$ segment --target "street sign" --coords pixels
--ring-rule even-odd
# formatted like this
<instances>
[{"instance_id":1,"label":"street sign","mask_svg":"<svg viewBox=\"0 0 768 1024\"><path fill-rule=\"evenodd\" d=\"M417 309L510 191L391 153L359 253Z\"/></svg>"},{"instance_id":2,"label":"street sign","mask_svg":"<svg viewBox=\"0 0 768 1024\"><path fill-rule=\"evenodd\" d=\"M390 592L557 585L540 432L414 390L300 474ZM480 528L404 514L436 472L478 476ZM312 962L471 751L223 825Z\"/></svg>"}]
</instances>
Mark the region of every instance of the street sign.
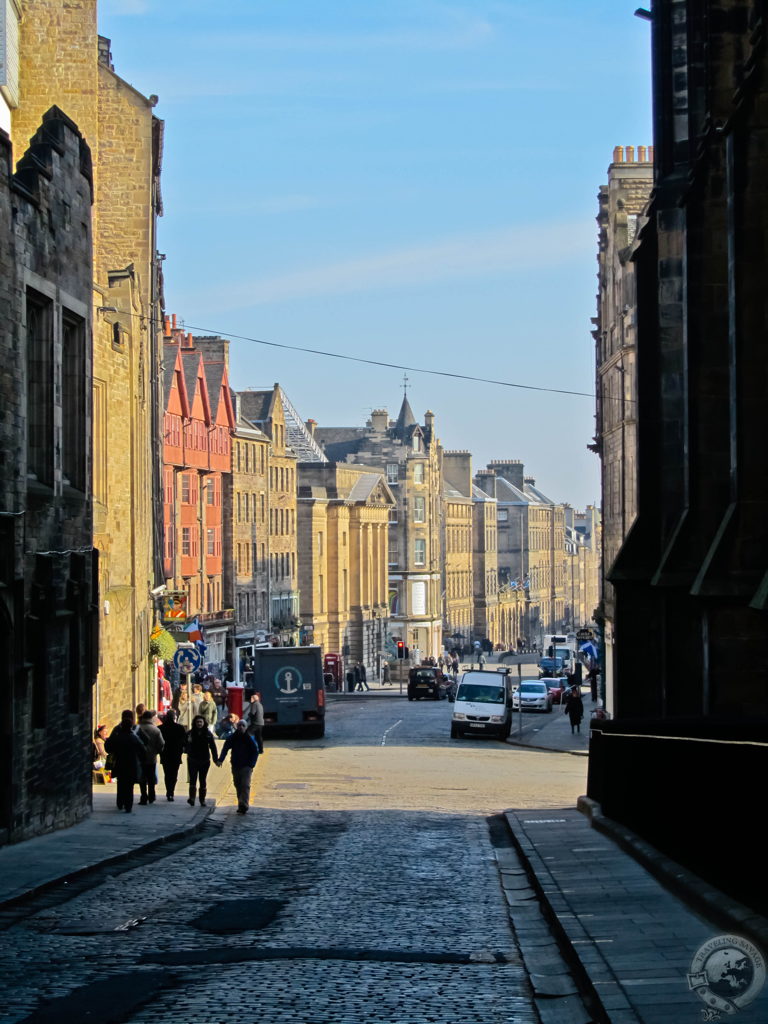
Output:
<instances>
[{"instance_id":1,"label":"street sign","mask_svg":"<svg viewBox=\"0 0 768 1024\"><path fill-rule=\"evenodd\" d=\"M594 639L594 634L592 630L587 628L577 630L576 635L576 639L579 641L588 641Z\"/></svg>"},{"instance_id":2,"label":"street sign","mask_svg":"<svg viewBox=\"0 0 768 1024\"><path fill-rule=\"evenodd\" d=\"M184 675L188 675L196 671L200 668L202 661L202 656L198 650L194 647L179 647L176 651L173 658L173 663L180 673Z\"/></svg>"}]
</instances>

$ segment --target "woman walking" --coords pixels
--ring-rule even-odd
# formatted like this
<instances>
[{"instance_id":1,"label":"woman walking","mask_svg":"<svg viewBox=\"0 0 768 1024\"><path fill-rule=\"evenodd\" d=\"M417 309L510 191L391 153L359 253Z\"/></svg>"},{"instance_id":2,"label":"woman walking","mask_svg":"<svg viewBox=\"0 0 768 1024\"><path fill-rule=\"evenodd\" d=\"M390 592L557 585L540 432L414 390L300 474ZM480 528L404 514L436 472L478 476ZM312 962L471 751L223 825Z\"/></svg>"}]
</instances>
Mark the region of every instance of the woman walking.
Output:
<instances>
[{"instance_id":1,"label":"woman walking","mask_svg":"<svg viewBox=\"0 0 768 1024\"><path fill-rule=\"evenodd\" d=\"M193 807L199 781L199 802L201 806L205 806L207 789L206 781L212 758L216 763L218 754L213 735L208 728L205 719L200 715L196 715L193 720L191 729L187 735L187 759L189 778L189 792L188 803Z\"/></svg>"},{"instance_id":2,"label":"woman walking","mask_svg":"<svg viewBox=\"0 0 768 1024\"><path fill-rule=\"evenodd\" d=\"M205 690L202 695L202 699L198 707L198 714L204 718L208 727L211 729L215 726L218 718L218 710L210 690Z\"/></svg>"},{"instance_id":3,"label":"woman walking","mask_svg":"<svg viewBox=\"0 0 768 1024\"><path fill-rule=\"evenodd\" d=\"M141 776L141 764L145 749L144 744L134 730L134 713L131 709L123 711L120 724L115 728L105 743L105 749L114 759L113 775L117 775L117 789L116 798L117 808L128 813L132 812L135 785Z\"/></svg>"},{"instance_id":4,"label":"woman walking","mask_svg":"<svg viewBox=\"0 0 768 1024\"><path fill-rule=\"evenodd\" d=\"M154 803L156 795L157 769L157 757L162 751L164 747L164 739L158 727L154 724L155 714L154 710L148 710L143 713L139 725L139 730L144 740L145 748L142 760L142 772L139 782L141 794L139 804L145 805Z\"/></svg>"},{"instance_id":5,"label":"woman walking","mask_svg":"<svg viewBox=\"0 0 768 1024\"><path fill-rule=\"evenodd\" d=\"M583 704L579 690L574 686L569 692L565 700L565 705L564 712L568 714L571 725L572 735L575 731L580 733L580 724L582 720L584 711Z\"/></svg>"},{"instance_id":6,"label":"woman walking","mask_svg":"<svg viewBox=\"0 0 768 1024\"><path fill-rule=\"evenodd\" d=\"M187 730L176 721L176 713L172 708L164 715L163 724L158 728L164 740L164 746L160 756L160 760L163 767L167 801L173 802L182 756L186 748Z\"/></svg>"},{"instance_id":7,"label":"woman walking","mask_svg":"<svg viewBox=\"0 0 768 1024\"><path fill-rule=\"evenodd\" d=\"M178 704L176 710L178 723L188 731L191 729L193 720L195 713L195 704L186 690L180 690Z\"/></svg>"}]
</instances>

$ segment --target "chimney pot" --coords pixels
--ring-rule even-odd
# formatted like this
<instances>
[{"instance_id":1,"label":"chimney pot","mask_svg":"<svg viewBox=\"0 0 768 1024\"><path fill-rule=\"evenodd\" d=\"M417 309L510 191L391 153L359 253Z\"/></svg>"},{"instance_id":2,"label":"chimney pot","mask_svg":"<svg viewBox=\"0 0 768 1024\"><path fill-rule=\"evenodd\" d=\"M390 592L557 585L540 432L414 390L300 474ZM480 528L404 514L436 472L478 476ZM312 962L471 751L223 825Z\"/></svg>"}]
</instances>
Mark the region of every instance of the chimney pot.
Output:
<instances>
[{"instance_id":1,"label":"chimney pot","mask_svg":"<svg viewBox=\"0 0 768 1024\"><path fill-rule=\"evenodd\" d=\"M626 158L627 162L634 162L634 146L626 146Z\"/></svg>"},{"instance_id":2,"label":"chimney pot","mask_svg":"<svg viewBox=\"0 0 768 1024\"><path fill-rule=\"evenodd\" d=\"M174 313L172 316L172 330L175 332L177 329L177 315Z\"/></svg>"},{"instance_id":3,"label":"chimney pot","mask_svg":"<svg viewBox=\"0 0 768 1024\"><path fill-rule=\"evenodd\" d=\"M623 147L619 146L614 147L613 156L613 163L620 163L624 161L624 154Z\"/></svg>"}]
</instances>

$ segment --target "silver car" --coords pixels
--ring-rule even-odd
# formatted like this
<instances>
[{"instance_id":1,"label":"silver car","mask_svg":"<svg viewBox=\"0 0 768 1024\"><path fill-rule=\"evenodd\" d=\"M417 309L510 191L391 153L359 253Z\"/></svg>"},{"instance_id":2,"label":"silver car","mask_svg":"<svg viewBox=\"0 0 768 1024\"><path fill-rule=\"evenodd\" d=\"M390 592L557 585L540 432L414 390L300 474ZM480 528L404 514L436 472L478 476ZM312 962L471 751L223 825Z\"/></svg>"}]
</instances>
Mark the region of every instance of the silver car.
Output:
<instances>
[{"instance_id":1,"label":"silver car","mask_svg":"<svg viewBox=\"0 0 768 1024\"><path fill-rule=\"evenodd\" d=\"M542 680L522 680L519 687L513 692L513 709L519 709L522 702L522 710L536 710L548 713L552 713L552 697L546 682Z\"/></svg>"}]
</instances>

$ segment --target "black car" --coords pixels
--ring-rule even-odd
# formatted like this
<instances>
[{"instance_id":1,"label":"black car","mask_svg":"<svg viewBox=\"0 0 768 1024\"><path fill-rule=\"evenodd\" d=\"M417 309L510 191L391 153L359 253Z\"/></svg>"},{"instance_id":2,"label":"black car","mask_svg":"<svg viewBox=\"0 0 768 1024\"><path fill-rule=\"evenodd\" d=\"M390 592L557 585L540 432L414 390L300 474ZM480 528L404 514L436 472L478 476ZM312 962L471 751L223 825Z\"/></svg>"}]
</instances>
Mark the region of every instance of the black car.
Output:
<instances>
[{"instance_id":1,"label":"black car","mask_svg":"<svg viewBox=\"0 0 768 1024\"><path fill-rule=\"evenodd\" d=\"M539 661L538 666L539 674L540 678L549 677L560 677L563 673L563 659L555 657L544 657Z\"/></svg>"},{"instance_id":2,"label":"black car","mask_svg":"<svg viewBox=\"0 0 768 1024\"><path fill-rule=\"evenodd\" d=\"M408 682L407 696L410 701L426 697L437 700L443 699L447 694L447 680L439 668L427 666L420 666L410 670Z\"/></svg>"}]
</instances>

